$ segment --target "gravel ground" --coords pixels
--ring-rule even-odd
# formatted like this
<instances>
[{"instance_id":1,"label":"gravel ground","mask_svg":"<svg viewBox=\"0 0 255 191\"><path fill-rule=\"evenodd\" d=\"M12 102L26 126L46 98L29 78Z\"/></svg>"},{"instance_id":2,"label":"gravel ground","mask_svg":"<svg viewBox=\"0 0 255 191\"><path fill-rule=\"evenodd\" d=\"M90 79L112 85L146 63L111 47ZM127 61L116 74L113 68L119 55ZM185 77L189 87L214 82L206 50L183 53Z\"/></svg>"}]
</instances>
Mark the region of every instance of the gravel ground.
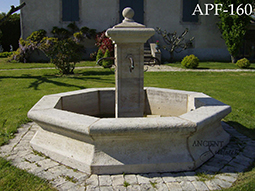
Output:
<instances>
[{"instance_id":1,"label":"gravel ground","mask_svg":"<svg viewBox=\"0 0 255 191\"><path fill-rule=\"evenodd\" d=\"M186 69L174 67L169 66L165 65L161 65L159 66L157 65L152 67L146 66L145 67L145 71L149 72L153 72L170 71L183 71L200 72L255 72L255 70L253 69Z\"/></svg>"}]
</instances>

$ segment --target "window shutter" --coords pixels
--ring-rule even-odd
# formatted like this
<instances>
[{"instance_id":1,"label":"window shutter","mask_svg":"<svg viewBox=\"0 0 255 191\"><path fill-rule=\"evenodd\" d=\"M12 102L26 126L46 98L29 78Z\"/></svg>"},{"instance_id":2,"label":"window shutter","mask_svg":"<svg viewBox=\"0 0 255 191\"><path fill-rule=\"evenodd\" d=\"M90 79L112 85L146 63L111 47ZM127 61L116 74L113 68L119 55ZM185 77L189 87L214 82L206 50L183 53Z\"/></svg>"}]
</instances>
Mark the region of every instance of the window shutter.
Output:
<instances>
[{"instance_id":1,"label":"window shutter","mask_svg":"<svg viewBox=\"0 0 255 191\"><path fill-rule=\"evenodd\" d=\"M62 0L62 20L65 21L79 21L79 0Z\"/></svg>"},{"instance_id":2,"label":"window shutter","mask_svg":"<svg viewBox=\"0 0 255 191\"><path fill-rule=\"evenodd\" d=\"M79 21L79 0L72 0L72 9L71 14L72 12L72 19L71 17L72 21Z\"/></svg>"},{"instance_id":3,"label":"window shutter","mask_svg":"<svg viewBox=\"0 0 255 191\"><path fill-rule=\"evenodd\" d=\"M133 19L137 22L143 24L144 22L144 1L142 0L121 0L119 1L120 5L119 3L120 15L120 21L119 21L120 23L123 19L122 13L123 9L127 7L131 7L135 12L134 18Z\"/></svg>"},{"instance_id":4,"label":"window shutter","mask_svg":"<svg viewBox=\"0 0 255 191\"><path fill-rule=\"evenodd\" d=\"M62 20L65 21L70 21L71 17L71 12L69 11L71 6L71 1L69 0L62 0Z\"/></svg>"},{"instance_id":5,"label":"window shutter","mask_svg":"<svg viewBox=\"0 0 255 191\"><path fill-rule=\"evenodd\" d=\"M198 0L183 0L183 16L182 21L185 22L198 22L198 15L192 15L193 11L194 13L195 8L198 3Z\"/></svg>"}]
</instances>

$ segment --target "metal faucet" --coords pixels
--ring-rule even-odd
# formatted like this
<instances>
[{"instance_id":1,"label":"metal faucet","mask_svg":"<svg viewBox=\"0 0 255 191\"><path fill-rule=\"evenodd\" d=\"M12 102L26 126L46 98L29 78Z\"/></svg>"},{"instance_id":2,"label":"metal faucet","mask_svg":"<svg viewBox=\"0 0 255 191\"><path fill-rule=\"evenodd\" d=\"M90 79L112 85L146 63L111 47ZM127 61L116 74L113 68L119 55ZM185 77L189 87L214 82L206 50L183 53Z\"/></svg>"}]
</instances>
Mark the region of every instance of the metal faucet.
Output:
<instances>
[{"instance_id":1,"label":"metal faucet","mask_svg":"<svg viewBox=\"0 0 255 191\"><path fill-rule=\"evenodd\" d=\"M135 66L134 65L134 61L132 57L132 54L128 54L130 55L127 55L127 59L131 60L130 61L130 63L129 70L130 68L130 73L134 70Z\"/></svg>"},{"instance_id":2,"label":"metal faucet","mask_svg":"<svg viewBox=\"0 0 255 191\"><path fill-rule=\"evenodd\" d=\"M116 58L114 57L102 57L104 58L100 58L97 62L96 64L99 65L99 63L103 60L114 60Z\"/></svg>"}]
</instances>

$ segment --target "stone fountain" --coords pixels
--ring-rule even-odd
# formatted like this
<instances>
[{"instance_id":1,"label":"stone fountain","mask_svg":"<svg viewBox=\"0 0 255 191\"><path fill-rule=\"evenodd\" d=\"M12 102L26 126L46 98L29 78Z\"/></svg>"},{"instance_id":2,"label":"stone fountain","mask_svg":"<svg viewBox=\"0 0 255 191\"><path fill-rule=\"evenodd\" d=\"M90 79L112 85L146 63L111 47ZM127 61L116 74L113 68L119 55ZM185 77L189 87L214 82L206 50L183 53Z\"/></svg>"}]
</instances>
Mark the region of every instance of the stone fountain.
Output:
<instances>
[{"instance_id":1,"label":"stone fountain","mask_svg":"<svg viewBox=\"0 0 255 191\"><path fill-rule=\"evenodd\" d=\"M35 121L40 127L30 143L33 149L43 153L53 159L68 166L88 173L105 174L129 173L166 172L187 171L196 169L211 157L229 142L229 135L222 129L221 120L231 111L231 107L202 93L149 87L144 88L143 80L144 66L143 60L144 44L154 33L154 29L148 28L133 21L134 12L130 7L123 10L124 21L108 30L106 34L115 42L116 88L94 88L44 96L28 113L28 117Z\"/></svg>"}]
</instances>

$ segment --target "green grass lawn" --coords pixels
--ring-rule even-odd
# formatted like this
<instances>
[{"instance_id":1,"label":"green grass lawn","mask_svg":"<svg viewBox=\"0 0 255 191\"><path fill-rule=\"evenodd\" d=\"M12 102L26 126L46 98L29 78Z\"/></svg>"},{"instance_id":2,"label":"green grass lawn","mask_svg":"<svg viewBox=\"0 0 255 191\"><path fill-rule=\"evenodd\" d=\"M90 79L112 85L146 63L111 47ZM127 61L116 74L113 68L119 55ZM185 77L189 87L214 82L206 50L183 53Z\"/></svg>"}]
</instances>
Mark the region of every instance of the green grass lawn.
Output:
<instances>
[{"instance_id":1,"label":"green grass lawn","mask_svg":"<svg viewBox=\"0 0 255 191\"><path fill-rule=\"evenodd\" d=\"M235 64L227 62L200 62L198 68L199 69L241 69L235 65ZM183 68L184 68L181 64L180 62L175 62L177 63L167 63L166 65L174 67ZM255 69L255 63L251 63L250 69Z\"/></svg>"},{"instance_id":2,"label":"green grass lawn","mask_svg":"<svg viewBox=\"0 0 255 191\"><path fill-rule=\"evenodd\" d=\"M22 69L41 68L53 68L55 67L53 64L49 63L18 63L13 61L9 63L7 58L0 58L0 69ZM198 69L240 69L235 64L227 62L200 62L199 65ZM76 64L76 67L93 66L98 66L95 61L81 61L81 62ZM179 61L175 63L168 63L163 65L173 66L172 67L184 68ZM250 69L255 69L255 63L251 63Z\"/></svg>"},{"instance_id":3,"label":"green grass lawn","mask_svg":"<svg viewBox=\"0 0 255 191\"><path fill-rule=\"evenodd\" d=\"M10 70L0 71L0 136L0 145L8 142L20 125L29 121L26 115L30 108L44 95L95 87L114 87L115 81L114 74L109 69L93 68L88 69L76 69L74 75L66 76L59 76L58 71L54 69L28 70ZM231 106L233 111L224 120L249 137L255 139L255 101L254 97L255 93L255 72L228 72L224 73L208 72L146 72L144 80L146 86L177 89L202 92ZM46 190L51 188L46 182L17 169L4 160L0 158L0 189L7 190L28 190L24 188L36 188L32 190ZM255 169L252 169L241 175L235 186L232 190L249 187L255 187ZM84 62L85 66L92 64ZM5 64L0 62L0 67ZM22 184L22 188L18 186Z\"/></svg>"},{"instance_id":4,"label":"green grass lawn","mask_svg":"<svg viewBox=\"0 0 255 191\"><path fill-rule=\"evenodd\" d=\"M16 168L10 164L10 162L2 158L0 158L0 190L5 191L15 191L21 190L23 191L38 190L42 191L57 190L47 183L46 181L39 178L35 176L17 168Z\"/></svg>"},{"instance_id":5,"label":"green grass lawn","mask_svg":"<svg viewBox=\"0 0 255 191\"><path fill-rule=\"evenodd\" d=\"M50 63L19 63L14 61L8 62L8 59L6 58L0 58L0 69L23 69L40 68L53 68L55 67L54 64ZM95 61L82 61L78 63L77 62L76 67L93 66L97 66Z\"/></svg>"}]
</instances>

